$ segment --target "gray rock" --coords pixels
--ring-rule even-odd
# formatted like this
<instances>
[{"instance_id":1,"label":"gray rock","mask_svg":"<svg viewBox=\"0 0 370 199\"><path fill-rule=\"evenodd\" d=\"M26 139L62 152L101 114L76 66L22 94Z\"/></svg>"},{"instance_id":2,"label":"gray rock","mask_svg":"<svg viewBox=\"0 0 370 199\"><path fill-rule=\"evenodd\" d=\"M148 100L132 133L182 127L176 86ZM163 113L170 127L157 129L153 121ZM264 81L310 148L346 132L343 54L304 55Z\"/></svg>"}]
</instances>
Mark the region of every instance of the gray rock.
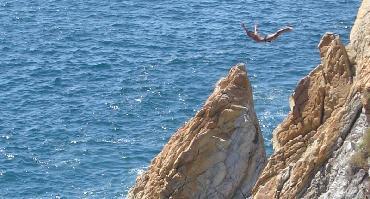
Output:
<instances>
[{"instance_id":1,"label":"gray rock","mask_svg":"<svg viewBox=\"0 0 370 199\"><path fill-rule=\"evenodd\" d=\"M350 132L345 139L342 146L341 146L333 153L333 157L324 165L321 168L316 174L312 180L311 183L302 196L302 198L320 198L324 199L335 198L365 198L366 192L366 188L369 187L369 173L362 169L356 172L352 171L350 163L351 156L355 153L355 149L367 128L368 124L367 123L365 114L361 112L361 114L353 126Z\"/></svg>"}]
</instances>

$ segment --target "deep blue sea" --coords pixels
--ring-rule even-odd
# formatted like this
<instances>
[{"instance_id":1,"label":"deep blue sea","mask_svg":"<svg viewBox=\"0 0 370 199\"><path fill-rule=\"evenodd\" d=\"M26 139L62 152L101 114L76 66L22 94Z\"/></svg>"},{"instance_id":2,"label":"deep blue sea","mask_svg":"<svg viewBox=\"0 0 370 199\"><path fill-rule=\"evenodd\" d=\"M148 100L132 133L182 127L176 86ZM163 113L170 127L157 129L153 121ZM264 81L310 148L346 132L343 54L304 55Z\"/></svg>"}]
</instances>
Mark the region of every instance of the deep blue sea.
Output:
<instances>
[{"instance_id":1,"label":"deep blue sea","mask_svg":"<svg viewBox=\"0 0 370 199\"><path fill-rule=\"evenodd\" d=\"M273 129L281 122L288 112L288 98L298 81L319 63L317 45L324 32L329 31L340 34L346 43L360 3L356 0L293 1L285 0L233 0L223 1L209 0L167 1L151 0L97 1L37 0L15 1L0 1L0 198L124 198L138 173L142 172L175 131L199 109L212 91L217 80L226 75L231 66L240 62L245 62L253 88L256 109L265 140L267 152L272 153L270 140ZM283 35L274 43L255 43L245 37L240 25L243 20L251 29L254 23L259 23L261 33L271 33L282 26L289 25L294 26L294 31Z\"/></svg>"}]
</instances>

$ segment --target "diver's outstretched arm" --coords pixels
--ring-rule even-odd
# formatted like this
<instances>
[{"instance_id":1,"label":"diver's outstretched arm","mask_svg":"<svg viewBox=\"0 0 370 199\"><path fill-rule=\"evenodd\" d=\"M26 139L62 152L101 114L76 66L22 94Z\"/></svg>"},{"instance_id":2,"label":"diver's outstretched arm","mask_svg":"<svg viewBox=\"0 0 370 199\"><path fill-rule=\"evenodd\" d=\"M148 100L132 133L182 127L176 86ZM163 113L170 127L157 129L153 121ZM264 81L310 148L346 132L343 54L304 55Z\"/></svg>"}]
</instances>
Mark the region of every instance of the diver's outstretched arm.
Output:
<instances>
[{"instance_id":1,"label":"diver's outstretched arm","mask_svg":"<svg viewBox=\"0 0 370 199\"><path fill-rule=\"evenodd\" d=\"M243 22L241 22L241 25L244 31L247 36L250 36L251 32L250 34L250 30L249 32L248 30Z\"/></svg>"},{"instance_id":2,"label":"diver's outstretched arm","mask_svg":"<svg viewBox=\"0 0 370 199\"><path fill-rule=\"evenodd\" d=\"M242 26L246 35L254 40L254 41L259 42L260 42L264 41L264 37L263 37L259 35L255 32L254 32L248 30L243 22L241 22L241 26ZM255 31L256 31L256 25L255 27Z\"/></svg>"},{"instance_id":3,"label":"diver's outstretched arm","mask_svg":"<svg viewBox=\"0 0 370 199\"><path fill-rule=\"evenodd\" d=\"M269 35L265 38L266 42L270 42L277 39L277 37L278 37L283 33L285 32L289 32L293 30L293 28L288 26L283 28L282 28L277 31L274 33Z\"/></svg>"},{"instance_id":4,"label":"diver's outstretched arm","mask_svg":"<svg viewBox=\"0 0 370 199\"><path fill-rule=\"evenodd\" d=\"M257 34L258 34L257 22L254 27L254 33Z\"/></svg>"}]
</instances>

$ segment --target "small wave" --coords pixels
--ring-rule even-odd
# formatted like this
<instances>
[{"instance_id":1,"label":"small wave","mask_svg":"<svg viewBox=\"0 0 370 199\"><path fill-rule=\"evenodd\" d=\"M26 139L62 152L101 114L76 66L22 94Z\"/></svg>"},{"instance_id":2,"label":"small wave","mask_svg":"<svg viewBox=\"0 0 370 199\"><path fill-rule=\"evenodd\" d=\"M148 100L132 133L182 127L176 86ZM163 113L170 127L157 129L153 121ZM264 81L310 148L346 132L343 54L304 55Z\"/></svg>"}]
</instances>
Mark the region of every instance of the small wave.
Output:
<instances>
[{"instance_id":1,"label":"small wave","mask_svg":"<svg viewBox=\"0 0 370 199\"><path fill-rule=\"evenodd\" d=\"M54 79L54 85L59 86L62 84L62 79L59 77L58 77Z\"/></svg>"},{"instance_id":2,"label":"small wave","mask_svg":"<svg viewBox=\"0 0 370 199\"><path fill-rule=\"evenodd\" d=\"M122 138L118 138L120 139L105 139L97 140L96 142L108 143L115 144L127 143L131 143L132 141L128 139Z\"/></svg>"},{"instance_id":3,"label":"small wave","mask_svg":"<svg viewBox=\"0 0 370 199\"><path fill-rule=\"evenodd\" d=\"M13 154L9 153L7 154L5 154L6 159L9 160L13 160L15 157Z\"/></svg>"},{"instance_id":4,"label":"small wave","mask_svg":"<svg viewBox=\"0 0 370 199\"><path fill-rule=\"evenodd\" d=\"M90 65L92 68L97 69L107 69L111 68L111 65L108 63L97 63L99 64L91 65Z\"/></svg>"},{"instance_id":5,"label":"small wave","mask_svg":"<svg viewBox=\"0 0 370 199\"><path fill-rule=\"evenodd\" d=\"M136 176L143 174L145 171L146 169L147 171L147 167L142 167L138 168L131 169L127 172L130 174L132 174Z\"/></svg>"}]
</instances>

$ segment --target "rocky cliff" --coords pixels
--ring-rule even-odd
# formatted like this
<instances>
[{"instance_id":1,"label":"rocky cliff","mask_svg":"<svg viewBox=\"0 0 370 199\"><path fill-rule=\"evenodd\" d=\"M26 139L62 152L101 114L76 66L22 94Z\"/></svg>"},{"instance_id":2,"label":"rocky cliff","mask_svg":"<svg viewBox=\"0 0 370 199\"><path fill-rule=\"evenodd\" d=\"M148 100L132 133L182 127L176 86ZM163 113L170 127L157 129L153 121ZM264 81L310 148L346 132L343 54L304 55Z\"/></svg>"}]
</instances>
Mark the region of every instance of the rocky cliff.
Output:
<instances>
[{"instance_id":1,"label":"rocky cliff","mask_svg":"<svg viewBox=\"0 0 370 199\"><path fill-rule=\"evenodd\" d=\"M262 138L253 106L252 91L243 65L238 65L232 68L227 76L221 80L201 110L188 122L174 134L158 156L154 159L146 172L138 177L136 184L129 193L128 198L309 198L369 198L369 174L370 132L369 128L370 114L370 0L363 0L350 36L350 43L347 47L343 45L339 36L332 33L325 33L318 45L322 62L314 70L300 81L290 99L291 110L286 118L273 132L274 154L266 161Z\"/></svg>"},{"instance_id":2,"label":"rocky cliff","mask_svg":"<svg viewBox=\"0 0 370 199\"><path fill-rule=\"evenodd\" d=\"M251 86L248 80L244 64L239 64L232 68L227 76L219 81L214 91L208 99L202 109L189 121L173 135L158 156L154 159L146 172L139 176L134 187L130 190L128 198L243 198L247 197L266 161L263 140L256 115L254 110Z\"/></svg>"},{"instance_id":3,"label":"rocky cliff","mask_svg":"<svg viewBox=\"0 0 370 199\"><path fill-rule=\"evenodd\" d=\"M260 198L365 198L369 187L367 166L354 170L351 164L351 157L356 153L356 146L360 143L368 125L368 98L364 91L369 90L370 76L370 0L364 0L360 9L354 26L351 33L350 43L346 48L341 42L339 36L329 33L325 34L319 44L321 63L307 76L300 81L290 100L291 110L287 117L273 132L273 143L275 151L268 161L253 190L253 198Z\"/></svg>"}]
</instances>

